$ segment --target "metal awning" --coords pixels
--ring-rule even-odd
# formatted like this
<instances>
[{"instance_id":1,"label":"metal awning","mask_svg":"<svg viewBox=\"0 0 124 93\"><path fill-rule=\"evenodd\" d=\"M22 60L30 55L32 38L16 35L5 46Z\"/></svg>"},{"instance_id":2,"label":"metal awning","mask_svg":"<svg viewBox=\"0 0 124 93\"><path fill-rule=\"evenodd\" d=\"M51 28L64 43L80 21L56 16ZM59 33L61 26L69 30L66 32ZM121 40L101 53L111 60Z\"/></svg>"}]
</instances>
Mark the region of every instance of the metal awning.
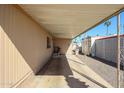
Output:
<instances>
[{"instance_id":1,"label":"metal awning","mask_svg":"<svg viewBox=\"0 0 124 93\"><path fill-rule=\"evenodd\" d=\"M32 5L30 4L25 4L23 5L19 5L22 9L36 21L48 31L55 37L62 38L73 38L81 33L86 31L86 30L90 28L101 21L119 10L124 7L124 4L36 4Z\"/></svg>"}]
</instances>

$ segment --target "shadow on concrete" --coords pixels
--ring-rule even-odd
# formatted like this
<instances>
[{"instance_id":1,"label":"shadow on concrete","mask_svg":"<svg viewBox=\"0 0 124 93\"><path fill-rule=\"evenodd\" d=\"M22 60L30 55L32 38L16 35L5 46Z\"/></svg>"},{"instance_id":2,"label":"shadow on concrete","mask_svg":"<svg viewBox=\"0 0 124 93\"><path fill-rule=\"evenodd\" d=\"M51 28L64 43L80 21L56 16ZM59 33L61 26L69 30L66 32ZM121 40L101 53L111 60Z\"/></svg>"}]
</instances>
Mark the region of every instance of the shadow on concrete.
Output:
<instances>
[{"instance_id":1,"label":"shadow on concrete","mask_svg":"<svg viewBox=\"0 0 124 93\"><path fill-rule=\"evenodd\" d=\"M70 58L68 58L68 60L72 60L71 61L81 65L86 65L78 61L74 60Z\"/></svg>"},{"instance_id":2,"label":"shadow on concrete","mask_svg":"<svg viewBox=\"0 0 124 93\"><path fill-rule=\"evenodd\" d=\"M45 52L49 51L47 50L45 44L43 46L43 42L44 43L47 36L43 36L47 34L42 34L45 32L41 30L43 29L38 29L37 25L36 25L31 21L29 21L29 18L25 18L25 21L30 22L32 23L28 24L25 24L25 23L22 19L23 16L15 16L15 18L14 16L10 22L10 20L9 17L5 20L9 20L9 21L5 22L0 22L0 26L5 34L6 34L9 39L12 43L15 48L14 50L17 50L20 55L22 56L26 63L31 69L35 74L39 69L41 67L42 67L47 60L50 56L52 52L52 47L51 49L50 47L49 55L47 57L45 53ZM34 24L34 27L31 27L35 30L31 30L30 26L32 25L30 24ZM16 24L10 24L14 22ZM17 15L22 15L18 12L19 14ZM44 41L42 41L43 39Z\"/></svg>"},{"instance_id":3,"label":"shadow on concrete","mask_svg":"<svg viewBox=\"0 0 124 93\"><path fill-rule=\"evenodd\" d=\"M95 72L99 75L114 87L117 87L117 83L116 80L117 80L116 77L117 77L116 74L117 76L116 72L117 74L116 63L111 62L98 58L87 57L87 59L85 63ZM120 76L121 74L120 78L121 76L121 80L120 80L122 84L123 82L123 67L121 66ZM78 56L77 57L81 59L79 60L83 60L83 56ZM123 87L123 84L120 85Z\"/></svg>"},{"instance_id":4,"label":"shadow on concrete","mask_svg":"<svg viewBox=\"0 0 124 93\"><path fill-rule=\"evenodd\" d=\"M98 60L98 62L102 62L103 63L111 66L117 68L117 63L106 60L98 57L87 56L93 58L96 60ZM123 65L120 65L120 69L123 70L124 70Z\"/></svg>"},{"instance_id":5,"label":"shadow on concrete","mask_svg":"<svg viewBox=\"0 0 124 93\"><path fill-rule=\"evenodd\" d=\"M38 75L45 76L43 75L54 76L64 76L66 81L67 81L69 87L74 88L86 88L90 85L86 85L86 82L83 82L78 79L74 78L73 75L72 71L70 67L66 57L60 57L56 58L53 58L45 65L44 66L36 75L37 76Z\"/></svg>"},{"instance_id":6,"label":"shadow on concrete","mask_svg":"<svg viewBox=\"0 0 124 93\"><path fill-rule=\"evenodd\" d=\"M67 61L67 60L60 57L56 58L53 58L42 67L44 68L40 68L42 69L35 75L65 75L63 76L73 75L73 74Z\"/></svg>"},{"instance_id":7,"label":"shadow on concrete","mask_svg":"<svg viewBox=\"0 0 124 93\"><path fill-rule=\"evenodd\" d=\"M67 81L69 86L72 88L88 88L90 86L85 84L87 83L86 82L82 82L77 79L73 77L66 77L66 81Z\"/></svg>"},{"instance_id":8,"label":"shadow on concrete","mask_svg":"<svg viewBox=\"0 0 124 93\"><path fill-rule=\"evenodd\" d=\"M96 60L98 60L98 62L101 62L107 65L117 68L117 63L106 60L98 57L86 56L92 58ZM124 71L124 68L122 64L120 64L120 69ZM85 61L83 60L78 56L76 54L76 58L77 56L81 61ZM79 55L83 55L85 54L81 54Z\"/></svg>"},{"instance_id":9,"label":"shadow on concrete","mask_svg":"<svg viewBox=\"0 0 124 93\"><path fill-rule=\"evenodd\" d=\"M107 87L95 80L87 75L80 72L73 68L71 69L76 72L82 76L93 82L98 85L104 88L108 88Z\"/></svg>"}]
</instances>

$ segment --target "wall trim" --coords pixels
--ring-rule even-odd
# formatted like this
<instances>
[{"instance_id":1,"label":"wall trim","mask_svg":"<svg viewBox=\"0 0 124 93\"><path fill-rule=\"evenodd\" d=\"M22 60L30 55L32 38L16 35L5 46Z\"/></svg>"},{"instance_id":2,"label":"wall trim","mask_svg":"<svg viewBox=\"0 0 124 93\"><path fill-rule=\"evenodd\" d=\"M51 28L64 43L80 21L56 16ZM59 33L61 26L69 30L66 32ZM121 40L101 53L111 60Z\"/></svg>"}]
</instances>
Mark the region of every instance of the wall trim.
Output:
<instances>
[{"instance_id":1,"label":"wall trim","mask_svg":"<svg viewBox=\"0 0 124 93\"><path fill-rule=\"evenodd\" d=\"M15 84L10 87L11 88L16 88L27 79L32 75L33 75L33 72L31 71L29 72L23 77Z\"/></svg>"}]
</instances>

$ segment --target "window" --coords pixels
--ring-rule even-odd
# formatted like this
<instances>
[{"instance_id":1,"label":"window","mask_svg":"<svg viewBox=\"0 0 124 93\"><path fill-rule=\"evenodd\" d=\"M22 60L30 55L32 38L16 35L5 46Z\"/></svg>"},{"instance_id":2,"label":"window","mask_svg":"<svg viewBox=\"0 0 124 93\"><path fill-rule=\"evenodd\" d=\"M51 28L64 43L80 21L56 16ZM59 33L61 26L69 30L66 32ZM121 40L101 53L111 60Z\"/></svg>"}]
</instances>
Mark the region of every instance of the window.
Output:
<instances>
[{"instance_id":1,"label":"window","mask_svg":"<svg viewBox=\"0 0 124 93\"><path fill-rule=\"evenodd\" d=\"M51 44L50 39L51 38L47 37L47 48L51 48Z\"/></svg>"}]
</instances>

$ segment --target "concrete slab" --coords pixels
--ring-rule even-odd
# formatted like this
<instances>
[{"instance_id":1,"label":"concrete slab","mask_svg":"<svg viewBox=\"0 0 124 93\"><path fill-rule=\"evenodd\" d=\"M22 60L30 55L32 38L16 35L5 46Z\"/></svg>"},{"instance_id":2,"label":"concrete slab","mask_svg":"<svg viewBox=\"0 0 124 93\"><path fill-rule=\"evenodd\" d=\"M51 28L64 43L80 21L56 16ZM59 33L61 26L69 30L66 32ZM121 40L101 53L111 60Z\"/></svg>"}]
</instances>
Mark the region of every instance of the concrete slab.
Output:
<instances>
[{"instance_id":1,"label":"concrete slab","mask_svg":"<svg viewBox=\"0 0 124 93\"><path fill-rule=\"evenodd\" d=\"M62 56L58 58L54 58L43 67L44 68L40 70L38 74L28 79L18 86L19 87L23 87L23 88L27 87L36 88L94 88L109 87L113 87L109 84L97 74L93 71L83 62L76 57L77 56L72 55L68 55L65 57L64 55L62 58Z\"/></svg>"}]
</instances>

